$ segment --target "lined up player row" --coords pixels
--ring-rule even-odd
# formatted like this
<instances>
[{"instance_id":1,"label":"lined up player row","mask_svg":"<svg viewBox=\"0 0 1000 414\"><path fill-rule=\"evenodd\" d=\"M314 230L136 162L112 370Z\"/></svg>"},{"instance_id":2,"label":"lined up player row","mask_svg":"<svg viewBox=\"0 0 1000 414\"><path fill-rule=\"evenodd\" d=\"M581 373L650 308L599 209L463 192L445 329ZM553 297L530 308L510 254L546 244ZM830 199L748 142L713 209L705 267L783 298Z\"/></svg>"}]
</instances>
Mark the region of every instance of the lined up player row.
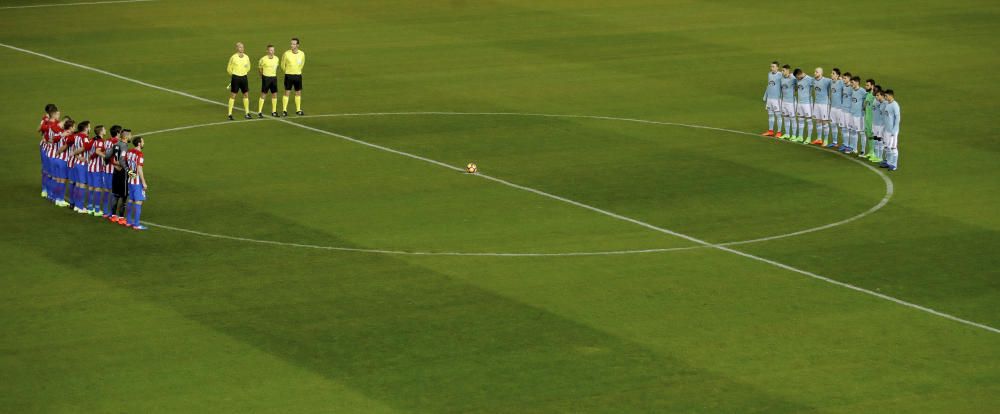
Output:
<instances>
[{"instance_id":1,"label":"lined up player row","mask_svg":"<svg viewBox=\"0 0 1000 414\"><path fill-rule=\"evenodd\" d=\"M825 77L823 67L816 68L812 76L806 76L801 68L792 69L788 64L779 67L779 62L775 61L771 63L763 99L768 116L768 130L762 134L805 144L820 145L849 154L855 154L892 171L897 170L899 161L898 139L900 123L900 106L892 89L884 89L871 78L865 80L863 89L860 76L834 68L830 77Z\"/></svg>"},{"instance_id":2,"label":"lined up player row","mask_svg":"<svg viewBox=\"0 0 1000 414\"><path fill-rule=\"evenodd\" d=\"M77 122L69 116L63 116L55 104L47 104L38 129L41 139L39 143L41 162L41 196L59 207L72 207L74 212L105 218L112 222L137 230L147 230L140 222L142 207L146 198L147 183L144 174L144 139L140 136L132 137L130 130L114 124L109 130L102 125L92 126L90 121Z\"/></svg>"}]
</instances>

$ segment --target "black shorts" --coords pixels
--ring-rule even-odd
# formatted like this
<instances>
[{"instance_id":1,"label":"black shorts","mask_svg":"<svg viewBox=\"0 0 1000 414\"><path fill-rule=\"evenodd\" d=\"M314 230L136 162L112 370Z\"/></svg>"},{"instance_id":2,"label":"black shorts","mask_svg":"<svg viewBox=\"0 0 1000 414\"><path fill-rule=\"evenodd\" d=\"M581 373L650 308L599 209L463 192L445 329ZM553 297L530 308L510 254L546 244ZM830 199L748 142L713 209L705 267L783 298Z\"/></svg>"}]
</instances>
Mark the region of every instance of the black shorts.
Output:
<instances>
[{"instance_id":1,"label":"black shorts","mask_svg":"<svg viewBox=\"0 0 1000 414\"><path fill-rule=\"evenodd\" d=\"M261 79L262 82L261 93L277 93L278 89L277 84L277 76L262 76Z\"/></svg>"},{"instance_id":2,"label":"black shorts","mask_svg":"<svg viewBox=\"0 0 1000 414\"><path fill-rule=\"evenodd\" d=\"M126 171L122 170L114 169L112 176L112 193L119 197L127 197L127 179L128 175Z\"/></svg>"},{"instance_id":3,"label":"black shorts","mask_svg":"<svg viewBox=\"0 0 1000 414\"><path fill-rule=\"evenodd\" d=\"M284 77L284 89L289 90L302 91L302 74L294 75L286 74Z\"/></svg>"},{"instance_id":4,"label":"black shorts","mask_svg":"<svg viewBox=\"0 0 1000 414\"><path fill-rule=\"evenodd\" d=\"M243 76L231 75L230 91L233 93L241 92L246 93L249 91L248 80L247 76Z\"/></svg>"}]
</instances>

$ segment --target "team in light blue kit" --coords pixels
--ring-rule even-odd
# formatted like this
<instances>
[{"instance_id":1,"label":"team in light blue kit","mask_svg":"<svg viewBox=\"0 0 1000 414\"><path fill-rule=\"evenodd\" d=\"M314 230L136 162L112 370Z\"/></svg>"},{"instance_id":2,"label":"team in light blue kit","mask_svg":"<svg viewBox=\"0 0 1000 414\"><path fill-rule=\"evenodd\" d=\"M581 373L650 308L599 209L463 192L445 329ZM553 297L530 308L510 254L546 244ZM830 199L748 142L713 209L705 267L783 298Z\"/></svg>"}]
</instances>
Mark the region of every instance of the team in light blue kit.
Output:
<instances>
[{"instance_id":1,"label":"team in light blue kit","mask_svg":"<svg viewBox=\"0 0 1000 414\"><path fill-rule=\"evenodd\" d=\"M821 146L866 159L894 172L898 167L898 141L900 108L892 90L885 90L872 79L867 79L862 87L860 76L833 68L829 77L825 77L823 67L817 67L811 76L806 76L804 70L774 61L770 65L763 97L768 118L768 129L762 135L800 143Z\"/></svg>"}]
</instances>

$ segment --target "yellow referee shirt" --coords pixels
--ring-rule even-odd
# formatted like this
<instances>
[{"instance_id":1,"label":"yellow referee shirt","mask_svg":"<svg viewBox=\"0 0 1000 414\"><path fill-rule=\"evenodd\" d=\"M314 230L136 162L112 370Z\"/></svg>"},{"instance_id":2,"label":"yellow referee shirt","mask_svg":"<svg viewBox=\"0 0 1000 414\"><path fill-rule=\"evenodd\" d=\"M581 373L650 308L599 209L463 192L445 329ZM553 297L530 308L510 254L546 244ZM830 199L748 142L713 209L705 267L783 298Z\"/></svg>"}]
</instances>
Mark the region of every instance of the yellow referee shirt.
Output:
<instances>
[{"instance_id":1,"label":"yellow referee shirt","mask_svg":"<svg viewBox=\"0 0 1000 414\"><path fill-rule=\"evenodd\" d=\"M305 53L301 50L294 54L291 50L287 50L282 56L280 65L283 72L289 75L301 75L305 60Z\"/></svg>"},{"instance_id":2,"label":"yellow referee shirt","mask_svg":"<svg viewBox=\"0 0 1000 414\"><path fill-rule=\"evenodd\" d=\"M264 55L258 62L258 66L261 71L262 75L268 77L276 77L277 73L277 69L279 64L279 57L269 57L268 55Z\"/></svg>"},{"instance_id":3,"label":"yellow referee shirt","mask_svg":"<svg viewBox=\"0 0 1000 414\"><path fill-rule=\"evenodd\" d=\"M246 76L251 69L250 61L249 57L245 53L241 58L237 52L230 57L227 67L227 72L232 75L241 76Z\"/></svg>"}]
</instances>

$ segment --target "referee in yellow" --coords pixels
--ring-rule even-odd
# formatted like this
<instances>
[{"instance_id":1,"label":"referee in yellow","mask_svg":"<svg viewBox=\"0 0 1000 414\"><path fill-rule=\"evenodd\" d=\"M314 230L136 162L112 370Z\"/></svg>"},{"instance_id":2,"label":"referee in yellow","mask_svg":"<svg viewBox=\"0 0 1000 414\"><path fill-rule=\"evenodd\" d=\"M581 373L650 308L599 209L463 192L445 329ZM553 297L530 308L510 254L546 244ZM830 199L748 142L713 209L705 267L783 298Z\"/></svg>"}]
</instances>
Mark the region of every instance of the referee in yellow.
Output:
<instances>
[{"instance_id":1,"label":"referee in yellow","mask_svg":"<svg viewBox=\"0 0 1000 414\"><path fill-rule=\"evenodd\" d=\"M251 68L249 57L244 52L244 45L240 42L236 42L236 48L237 52L230 57L227 67L227 73L231 75L230 88L231 95L228 101L228 119L233 120L232 113L237 92L242 92L243 96L243 103L246 119L252 119L249 110L249 104L248 91L249 89L247 75Z\"/></svg>"},{"instance_id":2,"label":"referee in yellow","mask_svg":"<svg viewBox=\"0 0 1000 414\"><path fill-rule=\"evenodd\" d=\"M299 38L291 38L290 50L284 52L281 59L280 66L285 75L284 78L284 95L282 100L283 116L288 117L287 109L289 94L293 88L295 92L295 97L296 115L305 115L301 108L302 70L305 63L305 53L299 49Z\"/></svg>"},{"instance_id":3,"label":"referee in yellow","mask_svg":"<svg viewBox=\"0 0 1000 414\"><path fill-rule=\"evenodd\" d=\"M258 65L262 83L261 89L261 93L258 104L258 118L263 118L263 109L265 102L265 96L270 92L271 100L272 116L277 118L277 69L279 65L279 58L275 56L275 50L273 45L266 46L266 55L259 60Z\"/></svg>"}]
</instances>

